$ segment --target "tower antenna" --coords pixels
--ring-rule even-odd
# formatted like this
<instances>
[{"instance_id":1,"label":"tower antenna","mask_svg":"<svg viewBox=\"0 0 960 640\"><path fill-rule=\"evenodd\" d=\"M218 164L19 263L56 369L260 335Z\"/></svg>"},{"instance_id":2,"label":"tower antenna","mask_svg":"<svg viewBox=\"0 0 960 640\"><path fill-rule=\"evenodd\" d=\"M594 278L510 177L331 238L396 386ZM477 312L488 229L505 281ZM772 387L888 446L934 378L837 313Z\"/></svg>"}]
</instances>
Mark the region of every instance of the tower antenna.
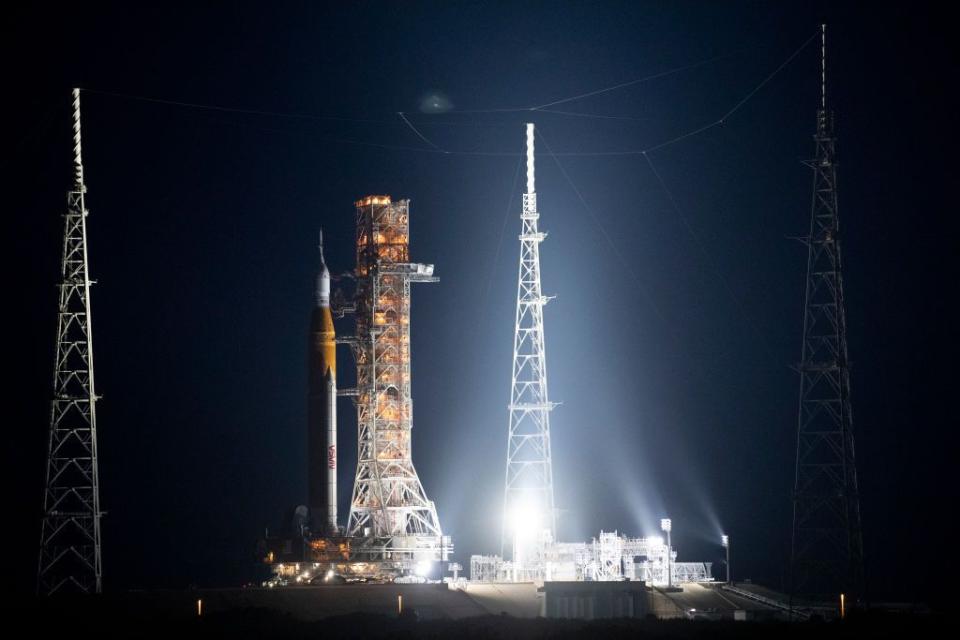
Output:
<instances>
[{"instance_id":1,"label":"tower antenna","mask_svg":"<svg viewBox=\"0 0 960 640\"><path fill-rule=\"evenodd\" d=\"M809 235L805 238L808 252L800 379L790 583L791 596L828 597L832 601L842 593L850 597L864 597L862 536L850 393L850 379L837 195L836 146L832 114L826 110L825 25L822 25L821 100L815 136L815 157L809 164L813 171L813 191Z\"/></svg>"},{"instance_id":2,"label":"tower antenna","mask_svg":"<svg viewBox=\"0 0 960 640\"><path fill-rule=\"evenodd\" d=\"M85 192L81 145L80 89L72 89L73 119L74 183L67 195L67 210L64 217L57 337L49 431L47 470L44 489L37 590L42 596L63 592L100 593L102 588L100 510L97 446L93 349L86 221Z\"/></svg>"},{"instance_id":3,"label":"tower antenna","mask_svg":"<svg viewBox=\"0 0 960 640\"><path fill-rule=\"evenodd\" d=\"M538 212L535 185L534 124L527 123L526 130L527 185L523 196L521 244L516 308L508 439L501 547L502 557L509 537L513 542L512 564L522 573L524 561L534 560L530 555L542 541L544 533L552 540L556 534L549 419L553 406L548 397L543 319L543 307L551 298L543 295L541 288L539 246L547 234L538 230ZM522 579L535 579L539 576L522 575Z\"/></svg>"}]
</instances>

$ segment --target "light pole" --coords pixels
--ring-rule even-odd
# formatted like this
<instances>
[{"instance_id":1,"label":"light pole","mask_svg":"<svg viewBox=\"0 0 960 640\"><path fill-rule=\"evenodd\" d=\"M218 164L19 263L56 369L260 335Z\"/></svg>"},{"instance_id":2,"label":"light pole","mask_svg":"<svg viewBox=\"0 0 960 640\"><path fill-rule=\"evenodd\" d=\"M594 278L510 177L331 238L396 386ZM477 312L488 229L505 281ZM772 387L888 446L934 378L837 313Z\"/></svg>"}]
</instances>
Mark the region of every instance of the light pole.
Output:
<instances>
[{"instance_id":1,"label":"light pole","mask_svg":"<svg viewBox=\"0 0 960 640\"><path fill-rule=\"evenodd\" d=\"M726 551L726 581L728 585L732 584L731 577L730 555L730 551L729 536L724 533L721 537L722 546Z\"/></svg>"},{"instance_id":2,"label":"light pole","mask_svg":"<svg viewBox=\"0 0 960 640\"><path fill-rule=\"evenodd\" d=\"M670 518L661 519L661 529L667 534L667 575L668 583L667 585L668 589L672 587L672 552L671 537L672 523Z\"/></svg>"}]
</instances>

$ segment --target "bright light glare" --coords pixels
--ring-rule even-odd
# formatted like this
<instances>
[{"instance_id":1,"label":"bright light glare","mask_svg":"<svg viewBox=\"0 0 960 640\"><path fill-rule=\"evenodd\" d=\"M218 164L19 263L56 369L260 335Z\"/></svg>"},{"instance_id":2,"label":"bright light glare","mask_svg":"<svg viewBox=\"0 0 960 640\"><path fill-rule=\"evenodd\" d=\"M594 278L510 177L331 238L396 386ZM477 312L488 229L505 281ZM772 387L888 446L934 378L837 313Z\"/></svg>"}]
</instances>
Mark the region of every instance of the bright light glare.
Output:
<instances>
[{"instance_id":1,"label":"bright light glare","mask_svg":"<svg viewBox=\"0 0 960 640\"><path fill-rule=\"evenodd\" d=\"M416 564L415 571L416 575L423 577L428 576L432 568L432 563L428 561L422 561Z\"/></svg>"},{"instance_id":2,"label":"bright light glare","mask_svg":"<svg viewBox=\"0 0 960 640\"><path fill-rule=\"evenodd\" d=\"M726 548L727 547L729 546L729 539L728 535L722 535L721 538L722 546Z\"/></svg>"},{"instance_id":3,"label":"bright light glare","mask_svg":"<svg viewBox=\"0 0 960 640\"><path fill-rule=\"evenodd\" d=\"M663 518L665 519L661 519L661 529L665 532L670 532L672 528L672 524L671 519L667 518Z\"/></svg>"},{"instance_id":4,"label":"bright light glare","mask_svg":"<svg viewBox=\"0 0 960 640\"><path fill-rule=\"evenodd\" d=\"M540 515L539 510L534 507L519 505L511 512L511 526L516 537L521 538L530 538L535 537L542 527L542 521Z\"/></svg>"}]
</instances>

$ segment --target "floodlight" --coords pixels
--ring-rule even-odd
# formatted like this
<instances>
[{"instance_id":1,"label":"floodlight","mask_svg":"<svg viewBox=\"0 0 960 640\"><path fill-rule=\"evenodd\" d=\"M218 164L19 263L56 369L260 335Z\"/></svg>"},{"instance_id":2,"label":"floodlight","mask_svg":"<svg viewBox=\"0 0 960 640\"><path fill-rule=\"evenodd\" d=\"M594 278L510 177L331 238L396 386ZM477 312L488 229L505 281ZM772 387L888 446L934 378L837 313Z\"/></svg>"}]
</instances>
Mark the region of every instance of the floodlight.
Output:
<instances>
[{"instance_id":1,"label":"floodlight","mask_svg":"<svg viewBox=\"0 0 960 640\"><path fill-rule=\"evenodd\" d=\"M511 524L515 537L520 538L534 538L541 528L542 521L539 509L532 505L517 505L511 513Z\"/></svg>"}]
</instances>

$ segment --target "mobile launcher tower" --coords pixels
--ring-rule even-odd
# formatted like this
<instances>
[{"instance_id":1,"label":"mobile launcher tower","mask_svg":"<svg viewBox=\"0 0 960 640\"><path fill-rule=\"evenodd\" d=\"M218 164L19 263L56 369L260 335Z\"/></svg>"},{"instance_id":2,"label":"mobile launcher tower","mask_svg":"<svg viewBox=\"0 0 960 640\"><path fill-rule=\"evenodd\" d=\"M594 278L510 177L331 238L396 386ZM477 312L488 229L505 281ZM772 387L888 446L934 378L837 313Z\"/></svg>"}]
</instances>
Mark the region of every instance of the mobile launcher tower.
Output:
<instances>
[{"instance_id":1,"label":"mobile launcher tower","mask_svg":"<svg viewBox=\"0 0 960 640\"><path fill-rule=\"evenodd\" d=\"M412 462L411 443L412 417L410 331L410 285L414 282L436 282L433 265L413 263L409 259L409 199L391 203L390 196L369 196L357 202L356 261L356 284L355 307L344 306L343 311L354 311L356 319L356 336L341 341L350 344L357 366L356 404L358 424L358 458L347 531L352 538L364 541L360 548L370 560L389 562L399 560L421 563L445 560L452 549L449 537L443 535L434 503L428 499Z\"/></svg>"},{"instance_id":2,"label":"mobile launcher tower","mask_svg":"<svg viewBox=\"0 0 960 640\"><path fill-rule=\"evenodd\" d=\"M432 266L409 261L409 200L392 202L390 196L368 196L356 202L356 287L352 301L336 295L331 302L329 276L322 254L309 342L310 371L308 424L309 508L298 508L291 539L267 539L262 560L271 565L275 576L270 585L339 578L384 580L429 575L435 562L447 560L453 548L450 538L442 533L434 502L429 500L413 465L411 446L412 413L410 331L410 285L414 282L436 282ZM347 528L338 525L336 497L337 439L336 396L353 397L358 420L358 457ZM350 346L357 368L357 386L353 389L336 389L336 343ZM333 318L349 314L355 315L355 335L335 337Z\"/></svg>"}]
</instances>

